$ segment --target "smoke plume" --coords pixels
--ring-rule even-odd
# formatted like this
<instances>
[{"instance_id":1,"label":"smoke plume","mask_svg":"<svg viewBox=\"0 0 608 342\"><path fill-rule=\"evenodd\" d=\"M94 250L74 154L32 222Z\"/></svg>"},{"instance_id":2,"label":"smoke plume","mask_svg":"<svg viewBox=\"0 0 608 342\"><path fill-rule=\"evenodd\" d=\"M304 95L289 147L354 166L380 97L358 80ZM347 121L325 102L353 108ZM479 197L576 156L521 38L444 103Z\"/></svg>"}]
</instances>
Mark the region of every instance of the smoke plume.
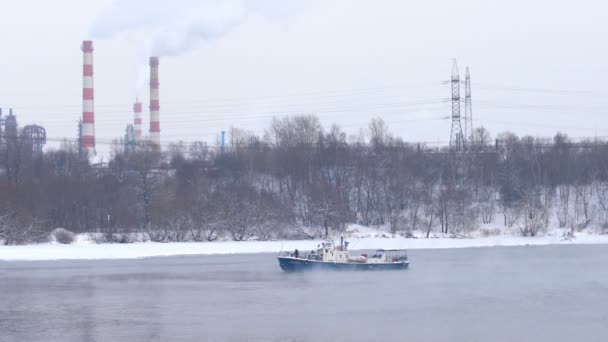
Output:
<instances>
[{"instance_id":1,"label":"smoke plume","mask_svg":"<svg viewBox=\"0 0 608 342\"><path fill-rule=\"evenodd\" d=\"M136 94L143 86L146 79L147 61L149 56L178 56L198 47L202 44L211 42L219 39L239 25L243 24L251 13L256 13L275 19L293 13L298 6L289 1L253 0L149 0L144 2L139 0L117 0L99 14L91 28L90 35L95 39L111 39L119 35L126 35L136 41Z\"/></svg>"}]
</instances>

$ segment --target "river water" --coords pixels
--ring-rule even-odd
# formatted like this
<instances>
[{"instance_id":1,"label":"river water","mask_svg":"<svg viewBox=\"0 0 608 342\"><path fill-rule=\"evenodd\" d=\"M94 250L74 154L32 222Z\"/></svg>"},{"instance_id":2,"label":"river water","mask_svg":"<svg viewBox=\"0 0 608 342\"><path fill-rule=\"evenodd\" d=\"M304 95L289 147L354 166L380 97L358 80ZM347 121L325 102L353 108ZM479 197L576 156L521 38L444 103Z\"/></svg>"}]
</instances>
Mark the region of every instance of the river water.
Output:
<instances>
[{"instance_id":1,"label":"river water","mask_svg":"<svg viewBox=\"0 0 608 342\"><path fill-rule=\"evenodd\" d=\"M0 341L313 341L608 341L608 245L586 246L571 246L480 248L444 250L416 250L410 252L411 268L406 271L285 274L280 271L274 254L245 255L169 257L134 260L102 261L0 262Z\"/></svg>"}]
</instances>

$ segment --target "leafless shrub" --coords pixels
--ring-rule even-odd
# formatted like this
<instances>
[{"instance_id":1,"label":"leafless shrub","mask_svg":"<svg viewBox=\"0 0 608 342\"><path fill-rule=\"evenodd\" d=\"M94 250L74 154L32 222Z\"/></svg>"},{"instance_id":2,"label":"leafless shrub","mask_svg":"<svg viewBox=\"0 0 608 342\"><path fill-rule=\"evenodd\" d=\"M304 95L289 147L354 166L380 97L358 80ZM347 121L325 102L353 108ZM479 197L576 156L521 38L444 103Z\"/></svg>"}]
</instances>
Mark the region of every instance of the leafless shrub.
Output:
<instances>
[{"instance_id":1,"label":"leafless shrub","mask_svg":"<svg viewBox=\"0 0 608 342\"><path fill-rule=\"evenodd\" d=\"M600 231L602 235L604 235L608 234L608 224L603 224L601 227L601 231Z\"/></svg>"},{"instance_id":2,"label":"leafless shrub","mask_svg":"<svg viewBox=\"0 0 608 342\"><path fill-rule=\"evenodd\" d=\"M522 236L536 236L538 233L546 231L548 226L549 214L549 210L542 202L539 193L530 192L526 197L526 199L523 205L521 221L519 225Z\"/></svg>"},{"instance_id":3,"label":"leafless shrub","mask_svg":"<svg viewBox=\"0 0 608 342\"><path fill-rule=\"evenodd\" d=\"M169 227L166 225L148 225L145 230L147 235L148 235L149 240L155 242L168 242L170 237L169 231Z\"/></svg>"},{"instance_id":4,"label":"leafless shrub","mask_svg":"<svg viewBox=\"0 0 608 342\"><path fill-rule=\"evenodd\" d=\"M168 218L166 224L169 230L169 240L177 242L184 242L192 239L189 233L191 232L191 227L194 225L190 216L184 213L178 214Z\"/></svg>"},{"instance_id":5,"label":"leafless shrub","mask_svg":"<svg viewBox=\"0 0 608 342\"><path fill-rule=\"evenodd\" d=\"M0 216L0 244L4 244L8 245L9 243L10 237L9 237L11 233L10 224L7 220L6 216Z\"/></svg>"},{"instance_id":6,"label":"leafless shrub","mask_svg":"<svg viewBox=\"0 0 608 342\"><path fill-rule=\"evenodd\" d=\"M300 240L321 238L325 235L323 229L311 229L315 227L304 227L300 225L291 225L283 231L282 237L289 239Z\"/></svg>"},{"instance_id":7,"label":"leafless shrub","mask_svg":"<svg viewBox=\"0 0 608 342\"><path fill-rule=\"evenodd\" d=\"M484 224L488 224L493 221L496 210L496 191L491 187L485 187L480 191L479 202L479 208L481 219Z\"/></svg>"},{"instance_id":8,"label":"leafless shrub","mask_svg":"<svg viewBox=\"0 0 608 342\"><path fill-rule=\"evenodd\" d=\"M62 244L69 244L73 243L75 239L75 235L74 233L63 228L55 228L50 234L50 236L52 240Z\"/></svg>"},{"instance_id":9,"label":"leafless shrub","mask_svg":"<svg viewBox=\"0 0 608 342\"><path fill-rule=\"evenodd\" d=\"M118 233L114 233L109 236L108 242L125 244L128 243L134 243L132 242L130 234Z\"/></svg>"},{"instance_id":10,"label":"leafless shrub","mask_svg":"<svg viewBox=\"0 0 608 342\"><path fill-rule=\"evenodd\" d=\"M501 234L501 230L497 228L482 228L480 231L482 237L487 237L498 236Z\"/></svg>"},{"instance_id":11,"label":"leafless shrub","mask_svg":"<svg viewBox=\"0 0 608 342\"><path fill-rule=\"evenodd\" d=\"M43 242L46 238L46 233L40 231L35 223L20 220L13 215L5 214L7 215L0 216L0 244L9 245L17 245L35 242Z\"/></svg>"},{"instance_id":12,"label":"leafless shrub","mask_svg":"<svg viewBox=\"0 0 608 342\"><path fill-rule=\"evenodd\" d=\"M588 227L591 222L591 211L592 187L589 185L577 183L574 188L575 194L575 198L574 209L575 215L573 224L573 228L579 231L584 229Z\"/></svg>"}]
</instances>

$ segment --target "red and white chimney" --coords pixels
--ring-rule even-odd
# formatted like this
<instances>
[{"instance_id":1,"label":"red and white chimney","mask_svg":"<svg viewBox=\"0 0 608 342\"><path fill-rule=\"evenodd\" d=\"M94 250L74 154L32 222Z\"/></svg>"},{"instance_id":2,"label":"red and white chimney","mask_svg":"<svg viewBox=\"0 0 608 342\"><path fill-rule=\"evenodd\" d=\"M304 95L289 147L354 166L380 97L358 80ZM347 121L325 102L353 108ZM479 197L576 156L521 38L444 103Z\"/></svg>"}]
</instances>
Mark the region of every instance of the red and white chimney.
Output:
<instances>
[{"instance_id":1,"label":"red and white chimney","mask_svg":"<svg viewBox=\"0 0 608 342\"><path fill-rule=\"evenodd\" d=\"M158 72L159 58L157 57L150 57L150 133L150 141L157 146L158 149L160 149L160 127L159 112L160 108L159 101L159 76Z\"/></svg>"},{"instance_id":2,"label":"red and white chimney","mask_svg":"<svg viewBox=\"0 0 608 342\"><path fill-rule=\"evenodd\" d=\"M142 133L142 103L138 101L136 101L134 105L134 133L136 141L140 141Z\"/></svg>"},{"instance_id":3,"label":"red and white chimney","mask_svg":"<svg viewBox=\"0 0 608 342\"><path fill-rule=\"evenodd\" d=\"M82 42L83 60L83 107L82 130L82 134L81 143L84 150L88 151L90 156L95 153L95 141L94 118L94 96L93 73L93 42L88 40Z\"/></svg>"}]
</instances>

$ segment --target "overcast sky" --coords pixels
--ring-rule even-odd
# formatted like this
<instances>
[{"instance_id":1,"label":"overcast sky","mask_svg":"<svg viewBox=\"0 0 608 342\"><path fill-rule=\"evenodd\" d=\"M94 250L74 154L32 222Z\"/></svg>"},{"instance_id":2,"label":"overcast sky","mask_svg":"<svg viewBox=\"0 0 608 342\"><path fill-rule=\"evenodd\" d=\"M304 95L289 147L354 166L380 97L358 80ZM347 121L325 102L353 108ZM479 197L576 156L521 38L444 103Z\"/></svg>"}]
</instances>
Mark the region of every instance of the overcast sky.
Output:
<instances>
[{"instance_id":1,"label":"overcast sky","mask_svg":"<svg viewBox=\"0 0 608 342\"><path fill-rule=\"evenodd\" d=\"M0 1L0 106L5 116L12 106L21 126L35 123L45 126L49 138L76 137L76 122L81 115L82 61L81 40L94 39L96 127L98 146L124 134L125 124L133 122L132 105L137 95L144 103L144 133L148 128L146 59L151 52L160 54L161 139L164 143L177 140L214 142L219 132L233 126L262 133L273 115L316 114L327 128L333 121L350 133L356 133L373 117L383 117L392 132L408 141L445 142L449 138L451 106L441 100L451 97L449 86L441 83L450 78L452 58L457 58L463 80L466 65L471 68L474 124L486 126L494 136L504 130L550 137L560 130L574 137L608 136L608 62L606 1L518 0L505 1L473 0L437 0L415 1L395 0L359 1L354 0L292 1L214 0L136 1L92 0L16 1Z\"/></svg>"}]
</instances>

